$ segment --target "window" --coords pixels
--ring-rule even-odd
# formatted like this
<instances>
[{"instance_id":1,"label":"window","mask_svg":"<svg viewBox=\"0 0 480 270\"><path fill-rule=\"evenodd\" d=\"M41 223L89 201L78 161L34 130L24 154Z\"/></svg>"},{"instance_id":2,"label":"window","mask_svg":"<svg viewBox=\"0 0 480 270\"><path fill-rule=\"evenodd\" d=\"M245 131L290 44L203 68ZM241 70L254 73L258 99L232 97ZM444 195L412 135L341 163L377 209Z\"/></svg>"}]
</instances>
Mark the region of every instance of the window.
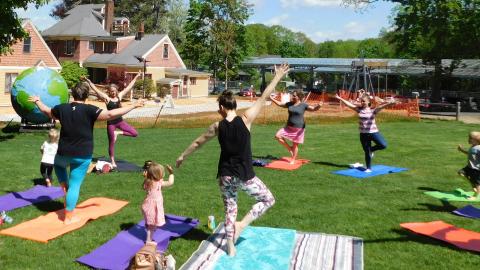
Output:
<instances>
[{"instance_id":1,"label":"window","mask_svg":"<svg viewBox=\"0 0 480 270\"><path fill-rule=\"evenodd\" d=\"M26 53L30 53L31 51L31 37L28 37L23 40L23 52Z\"/></svg>"},{"instance_id":2,"label":"window","mask_svg":"<svg viewBox=\"0 0 480 270\"><path fill-rule=\"evenodd\" d=\"M65 54L68 55L73 55L74 49L74 41L72 40L66 40L65 43Z\"/></svg>"},{"instance_id":3,"label":"window","mask_svg":"<svg viewBox=\"0 0 480 270\"><path fill-rule=\"evenodd\" d=\"M110 42L106 43L108 42L104 43L105 49L104 47L104 52L107 53L114 53L116 49L116 43L112 42Z\"/></svg>"},{"instance_id":4,"label":"window","mask_svg":"<svg viewBox=\"0 0 480 270\"><path fill-rule=\"evenodd\" d=\"M95 42L93 41L88 41L88 49L91 50L95 50Z\"/></svg>"},{"instance_id":5,"label":"window","mask_svg":"<svg viewBox=\"0 0 480 270\"><path fill-rule=\"evenodd\" d=\"M196 85L196 78L194 77L190 77L190 85Z\"/></svg>"},{"instance_id":6,"label":"window","mask_svg":"<svg viewBox=\"0 0 480 270\"><path fill-rule=\"evenodd\" d=\"M168 44L164 44L163 51L163 58L168 58L169 56L169 46Z\"/></svg>"},{"instance_id":7,"label":"window","mask_svg":"<svg viewBox=\"0 0 480 270\"><path fill-rule=\"evenodd\" d=\"M10 93L11 91L11 89L18 75L18 73L6 73L5 76L5 93Z\"/></svg>"}]
</instances>

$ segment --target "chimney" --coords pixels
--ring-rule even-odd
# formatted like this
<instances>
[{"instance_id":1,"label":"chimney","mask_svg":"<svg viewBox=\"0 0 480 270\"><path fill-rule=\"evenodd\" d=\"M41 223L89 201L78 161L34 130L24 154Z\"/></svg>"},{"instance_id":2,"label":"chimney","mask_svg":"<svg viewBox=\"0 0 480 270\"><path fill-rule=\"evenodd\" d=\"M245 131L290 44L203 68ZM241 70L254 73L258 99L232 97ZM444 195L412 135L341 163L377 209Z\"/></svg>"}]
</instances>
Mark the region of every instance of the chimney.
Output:
<instances>
[{"instance_id":1,"label":"chimney","mask_svg":"<svg viewBox=\"0 0 480 270\"><path fill-rule=\"evenodd\" d=\"M113 0L105 0L105 4L104 21L104 29L109 33L111 33L111 31L113 24L114 8L114 4Z\"/></svg>"},{"instance_id":2,"label":"chimney","mask_svg":"<svg viewBox=\"0 0 480 270\"><path fill-rule=\"evenodd\" d=\"M143 38L144 34L144 23L142 22L140 22L138 29L138 31L135 39L137 40L141 40Z\"/></svg>"}]
</instances>

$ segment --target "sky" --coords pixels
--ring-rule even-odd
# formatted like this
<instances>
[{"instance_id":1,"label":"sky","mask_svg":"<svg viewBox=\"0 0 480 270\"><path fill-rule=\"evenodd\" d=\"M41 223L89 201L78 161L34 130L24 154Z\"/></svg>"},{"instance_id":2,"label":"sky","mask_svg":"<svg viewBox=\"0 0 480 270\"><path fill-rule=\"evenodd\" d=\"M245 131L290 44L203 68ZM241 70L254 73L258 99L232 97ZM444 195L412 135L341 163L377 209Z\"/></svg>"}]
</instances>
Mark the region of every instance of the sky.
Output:
<instances>
[{"instance_id":1,"label":"sky","mask_svg":"<svg viewBox=\"0 0 480 270\"><path fill-rule=\"evenodd\" d=\"M247 23L261 23L267 25L281 25L295 32L303 32L312 40L317 43L329 40L361 39L377 37L382 28L389 28L391 11L394 6L391 2L380 1L360 11L356 11L353 7L346 7L341 5L341 0L251 0L253 14L250 17ZM43 6L37 10L34 5L30 5L26 11L22 9L16 10L19 16L23 18L30 18L40 31L48 28L53 25L56 21L49 15L52 9L60 1L54 0Z\"/></svg>"}]
</instances>

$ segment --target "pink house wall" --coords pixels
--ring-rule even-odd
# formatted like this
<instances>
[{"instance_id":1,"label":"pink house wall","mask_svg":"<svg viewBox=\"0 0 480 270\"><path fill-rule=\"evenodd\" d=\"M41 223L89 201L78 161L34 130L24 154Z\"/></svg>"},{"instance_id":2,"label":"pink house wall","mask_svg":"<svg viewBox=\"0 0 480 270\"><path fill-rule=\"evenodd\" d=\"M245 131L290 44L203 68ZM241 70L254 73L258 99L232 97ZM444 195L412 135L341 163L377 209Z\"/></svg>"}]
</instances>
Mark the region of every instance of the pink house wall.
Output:
<instances>
[{"instance_id":1,"label":"pink house wall","mask_svg":"<svg viewBox=\"0 0 480 270\"><path fill-rule=\"evenodd\" d=\"M151 61L147 64L150 66L157 67L162 67L181 68L183 67L180 58L174 53L172 44L169 44L169 52L168 58L163 58L163 52L164 44L168 44L169 43L161 43L158 47L149 54L147 56L147 61Z\"/></svg>"},{"instance_id":2,"label":"pink house wall","mask_svg":"<svg viewBox=\"0 0 480 270\"><path fill-rule=\"evenodd\" d=\"M123 39L117 40L117 52L119 53L125 48L133 41L134 41L134 37L132 36L131 38L125 39L127 38Z\"/></svg>"},{"instance_id":3,"label":"pink house wall","mask_svg":"<svg viewBox=\"0 0 480 270\"><path fill-rule=\"evenodd\" d=\"M46 65L50 67L60 67L50 53L48 47L43 44L42 40L42 36L37 35L30 22L27 22L23 28L30 34L31 40L31 48L29 53L23 52L23 41L19 41L10 47L13 51L13 54L0 55L0 66L32 66L36 64L39 60L43 60Z\"/></svg>"}]
</instances>

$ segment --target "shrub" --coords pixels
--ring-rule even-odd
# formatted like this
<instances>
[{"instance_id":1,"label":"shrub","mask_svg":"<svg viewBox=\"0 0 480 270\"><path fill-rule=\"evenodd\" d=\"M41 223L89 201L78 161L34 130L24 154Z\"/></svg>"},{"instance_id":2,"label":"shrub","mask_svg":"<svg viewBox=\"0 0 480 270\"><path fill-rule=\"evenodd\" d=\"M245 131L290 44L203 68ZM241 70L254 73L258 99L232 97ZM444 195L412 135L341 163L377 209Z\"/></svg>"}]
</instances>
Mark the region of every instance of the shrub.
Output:
<instances>
[{"instance_id":1,"label":"shrub","mask_svg":"<svg viewBox=\"0 0 480 270\"><path fill-rule=\"evenodd\" d=\"M147 77L146 79L145 77L145 98L150 98L152 94L156 92L156 87L152 79ZM142 79L138 79L134 84L133 93L134 98L142 98L143 96L143 81Z\"/></svg>"},{"instance_id":2,"label":"shrub","mask_svg":"<svg viewBox=\"0 0 480 270\"><path fill-rule=\"evenodd\" d=\"M167 94L171 94L171 87L168 85L160 85L157 89L157 97L164 98Z\"/></svg>"},{"instance_id":3,"label":"shrub","mask_svg":"<svg viewBox=\"0 0 480 270\"><path fill-rule=\"evenodd\" d=\"M80 80L80 77L84 76L88 76L88 72L86 68L80 67L78 63L71 61L65 61L61 63L62 68L61 75L64 79L66 82L69 89L73 88Z\"/></svg>"}]
</instances>

